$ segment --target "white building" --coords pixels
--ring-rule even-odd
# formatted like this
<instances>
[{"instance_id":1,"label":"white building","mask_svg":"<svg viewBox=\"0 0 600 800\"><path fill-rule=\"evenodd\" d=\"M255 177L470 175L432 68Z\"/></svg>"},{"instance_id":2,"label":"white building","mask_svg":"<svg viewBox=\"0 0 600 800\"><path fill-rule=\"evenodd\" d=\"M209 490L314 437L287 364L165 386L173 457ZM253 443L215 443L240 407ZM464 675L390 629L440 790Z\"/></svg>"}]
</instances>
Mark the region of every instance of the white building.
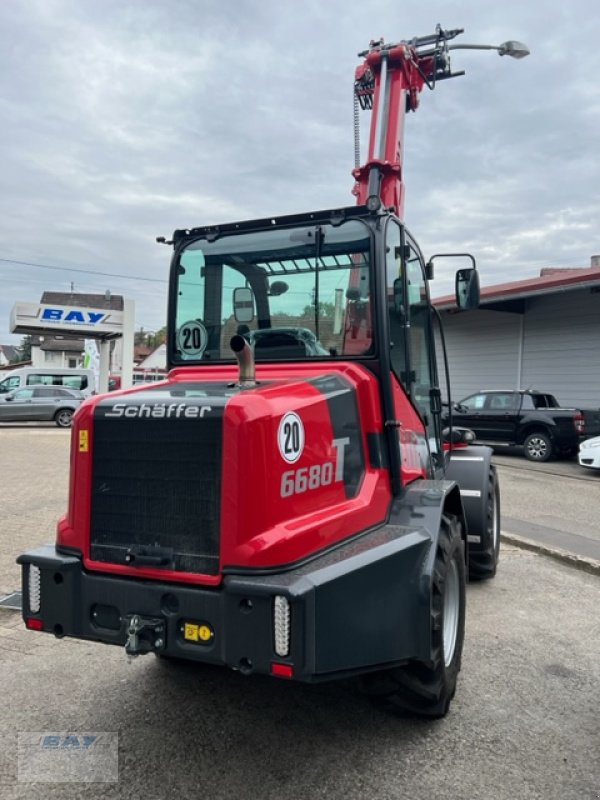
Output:
<instances>
[{"instance_id":1,"label":"white building","mask_svg":"<svg viewBox=\"0 0 600 800\"><path fill-rule=\"evenodd\" d=\"M536 278L482 288L480 308L474 311L456 312L453 296L433 300L442 316L449 362L452 400L457 401L478 390L499 388L514 389L534 388L554 394L563 406L600 408L600 257L592 257L591 267L579 269L546 269ZM438 365L442 394L446 395L443 361L438 347Z\"/></svg>"}]
</instances>

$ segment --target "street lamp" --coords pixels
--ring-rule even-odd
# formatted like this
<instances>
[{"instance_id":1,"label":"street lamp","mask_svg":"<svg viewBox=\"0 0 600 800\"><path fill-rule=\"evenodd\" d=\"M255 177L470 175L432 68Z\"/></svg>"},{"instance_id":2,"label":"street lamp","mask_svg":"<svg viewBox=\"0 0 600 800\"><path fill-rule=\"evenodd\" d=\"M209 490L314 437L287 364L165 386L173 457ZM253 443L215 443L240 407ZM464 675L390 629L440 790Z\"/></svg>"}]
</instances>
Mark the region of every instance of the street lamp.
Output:
<instances>
[{"instance_id":1,"label":"street lamp","mask_svg":"<svg viewBox=\"0 0 600 800\"><path fill-rule=\"evenodd\" d=\"M509 40L497 46L472 44L464 44L448 45L448 50L468 49L485 50L496 50L500 56L507 55L517 59L524 58L530 54L529 48L521 42L514 40Z\"/></svg>"}]
</instances>

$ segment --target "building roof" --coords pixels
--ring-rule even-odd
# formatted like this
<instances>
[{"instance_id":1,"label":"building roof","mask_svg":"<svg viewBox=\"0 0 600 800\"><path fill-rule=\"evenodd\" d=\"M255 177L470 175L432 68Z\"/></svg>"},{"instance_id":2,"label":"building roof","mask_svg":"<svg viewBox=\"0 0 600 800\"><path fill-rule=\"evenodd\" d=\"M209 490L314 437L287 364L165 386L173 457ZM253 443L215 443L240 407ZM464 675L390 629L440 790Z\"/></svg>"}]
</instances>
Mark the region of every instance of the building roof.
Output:
<instances>
[{"instance_id":1,"label":"building roof","mask_svg":"<svg viewBox=\"0 0 600 800\"><path fill-rule=\"evenodd\" d=\"M56 336L46 335L42 336L36 335L32 335L31 340L32 346L39 347L43 351L68 352L83 353L85 346L84 339L66 336Z\"/></svg>"},{"instance_id":2,"label":"building roof","mask_svg":"<svg viewBox=\"0 0 600 800\"><path fill-rule=\"evenodd\" d=\"M97 294L54 292L43 292L40 303L45 304L50 304L55 303L61 305L92 308L104 308L123 311L123 296L109 294L107 299L107 294Z\"/></svg>"},{"instance_id":3,"label":"building roof","mask_svg":"<svg viewBox=\"0 0 600 800\"><path fill-rule=\"evenodd\" d=\"M519 300L544 295L585 288L600 287L600 268L588 268L575 269L544 269L539 277L504 283L482 288L480 306L487 306L501 302ZM455 300L454 295L447 295L442 297L433 299L433 304L440 310L455 308Z\"/></svg>"},{"instance_id":4,"label":"building roof","mask_svg":"<svg viewBox=\"0 0 600 800\"><path fill-rule=\"evenodd\" d=\"M134 362L136 363L148 357L155 349L145 344L134 345Z\"/></svg>"},{"instance_id":5,"label":"building roof","mask_svg":"<svg viewBox=\"0 0 600 800\"><path fill-rule=\"evenodd\" d=\"M0 350L4 355L5 358L9 361L19 356L21 351L19 347L11 345L4 345L0 344Z\"/></svg>"}]
</instances>

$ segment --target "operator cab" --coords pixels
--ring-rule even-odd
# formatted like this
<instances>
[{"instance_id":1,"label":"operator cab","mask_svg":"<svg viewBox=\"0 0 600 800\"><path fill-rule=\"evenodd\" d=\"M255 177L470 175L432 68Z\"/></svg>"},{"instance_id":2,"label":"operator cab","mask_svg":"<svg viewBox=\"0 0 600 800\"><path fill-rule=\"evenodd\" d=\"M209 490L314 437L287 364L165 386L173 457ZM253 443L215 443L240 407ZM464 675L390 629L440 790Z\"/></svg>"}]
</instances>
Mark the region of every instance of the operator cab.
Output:
<instances>
[{"instance_id":1,"label":"operator cab","mask_svg":"<svg viewBox=\"0 0 600 800\"><path fill-rule=\"evenodd\" d=\"M269 228L253 227L251 223L221 228L217 236L208 228L204 236L195 231L190 232L176 252L174 274L175 296L171 299L174 323L171 327L170 359L173 366L233 361L229 343L233 335L241 333L253 347L256 361L265 361L343 358L374 354L374 342L371 327L373 238L370 226L362 219L350 218L333 225L330 218L316 219L312 216L291 226L286 218L269 221Z\"/></svg>"},{"instance_id":2,"label":"operator cab","mask_svg":"<svg viewBox=\"0 0 600 800\"><path fill-rule=\"evenodd\" d=\"M168 353L170 367L235 363L235 355L230 345L233 336L242 335L253 350L255 362L314 362L357 361L377 376L380 383L385 418L391 428L396 420L406 418L407 395L425 430L409 431L417 450L428 450L429 473L442 466L441 421L441 395L438 385L431 308L426 268L420 249L397 218L388 212L373 213L363 206L175 232L171 280ZM479 289L471 270L459 271L456 294L463 308L472 304ZM405 451L410 452L410 442L403 441Z\"/></svg>"}]
</instances>

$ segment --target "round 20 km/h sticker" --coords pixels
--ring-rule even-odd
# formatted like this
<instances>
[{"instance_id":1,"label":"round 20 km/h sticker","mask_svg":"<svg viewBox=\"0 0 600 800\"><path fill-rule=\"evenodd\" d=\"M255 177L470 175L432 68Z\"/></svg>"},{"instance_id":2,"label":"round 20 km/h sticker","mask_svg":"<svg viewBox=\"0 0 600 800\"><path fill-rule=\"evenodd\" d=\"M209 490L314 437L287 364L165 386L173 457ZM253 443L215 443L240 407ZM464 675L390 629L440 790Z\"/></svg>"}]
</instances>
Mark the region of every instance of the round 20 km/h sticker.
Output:
<instances>
[{"instance_id":1,"label":"round 20 km/h sticker","mask_svg":"<svg viewBox=\"0 0 600 800\"><path fill-rule=\"evenodd\" d=\"M191 320L181 325L177 333L177 346L179 350L184 356L193 357L202 355L207 345L208 338L206 329L203 323L198 320Z\"/></svg>"},{"instance_id":2,"label":"round 20 km/h sticker","mask_svg":"<svg viewBox=\"0 0 600 800\"><path fill-rule=\"evenodd\" d=\"M293 464L299 459L303 452L305 441L305 434L303 424L301 418L294 412L288 412L282 418L279 425L278 434L278 444L280 453L283 459L288 463Z\"/></svg>"}]
</instances>

